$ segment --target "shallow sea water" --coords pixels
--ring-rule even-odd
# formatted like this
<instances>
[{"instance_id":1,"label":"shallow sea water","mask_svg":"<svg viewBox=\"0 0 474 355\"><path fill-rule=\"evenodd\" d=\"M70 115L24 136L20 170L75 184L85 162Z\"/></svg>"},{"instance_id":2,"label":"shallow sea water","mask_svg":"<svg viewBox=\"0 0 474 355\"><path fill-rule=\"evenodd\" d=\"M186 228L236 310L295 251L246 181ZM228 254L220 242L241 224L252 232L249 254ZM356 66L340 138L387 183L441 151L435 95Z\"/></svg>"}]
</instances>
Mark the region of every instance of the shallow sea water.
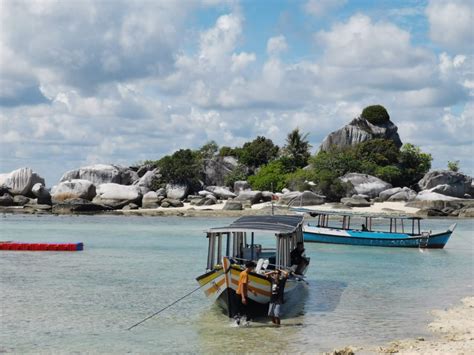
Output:
<instances>
[{"instance_id":1,"label":"shallow sea water","mask_svg":"<svg viewBox=\"0 0 474 355\"><path fill-rule=\"evenodd\" d=\"M308 276L309 287L300 315L290 319L282 319L282 328L275 328L265 320L253 323L250 327L234 328L230 320L205 298L200 290L157 316L129 331L128 327L174 301L198 286L194 278L205 271L207 247L204 230L210 227L226 225L232 220L220 218L5 215L0 215L0 240L39 242L84 242L85 250L81 252L28 252L0 251L0 352L30 353L35 352L60 353L153 353L290 352L317 353L348 345L372 345L406 337L429 336L426 325L432 319L429 310L445 308L457 304L462 297L473 295L474 269L473 234L474 220L425 220L425 230L442 231L455 221L459 225L444 250L426 250L314 244L306 243L306 254L312 258Z\"/></svg>"}]
</instances>

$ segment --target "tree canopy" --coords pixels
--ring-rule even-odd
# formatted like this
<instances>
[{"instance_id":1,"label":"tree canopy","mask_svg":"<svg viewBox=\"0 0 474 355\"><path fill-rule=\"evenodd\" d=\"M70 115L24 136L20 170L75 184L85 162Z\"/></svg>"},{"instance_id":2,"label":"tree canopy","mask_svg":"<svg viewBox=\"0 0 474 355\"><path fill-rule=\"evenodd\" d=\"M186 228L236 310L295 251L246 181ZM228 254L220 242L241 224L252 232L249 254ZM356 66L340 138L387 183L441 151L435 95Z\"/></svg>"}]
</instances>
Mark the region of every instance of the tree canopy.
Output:
<instances>
[{"instance_id":1,"label":"tree canopy","mask_svg":"<svg viewBox=\"0 0 474 355\"><path fill-rule=\"evenodd\" d=\"M254 169L269 162L274 159L278 156L279 148L278 146L274 144L272 140L259 135L257 138L250 142L245 143L239 151L238 156L240 162Z\"/></svg>"},{"instance_id":2,"label":"tree canopy","mask_svg":"<svg viewBox=\"0 0 474 355\"><path fill-rule=\"evenodd\" d=\"M306 166L311 155L310 150L311 146L307 138L309 134L302 134L297 127L291 132L288 135L286 139L286 143L282 150L282 156L288 159L288 163L287 163L292 171Z\"/></svg>"},{"instance_id":3,"label":"tree canopy","mask_svg":"<svg viewBox=\"0 0 474 355\"><path fill-rule=\"evenodd\" d=\"M363 109L361 116L363 118L364 118L371 123L376 125L377 124L382 124L387 122L391 119L387 111L384 106L378 105L373 105L367 107Z\"/></svg>"}]
</instances>

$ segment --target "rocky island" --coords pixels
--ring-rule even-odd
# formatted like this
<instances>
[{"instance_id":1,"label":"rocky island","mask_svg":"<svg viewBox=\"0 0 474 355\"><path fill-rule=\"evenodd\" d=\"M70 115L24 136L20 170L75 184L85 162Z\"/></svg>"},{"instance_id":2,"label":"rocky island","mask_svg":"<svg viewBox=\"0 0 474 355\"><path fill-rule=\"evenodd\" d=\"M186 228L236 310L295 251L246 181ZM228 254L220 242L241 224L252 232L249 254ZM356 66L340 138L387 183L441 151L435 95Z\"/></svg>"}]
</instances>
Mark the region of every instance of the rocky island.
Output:
<instances>
[{"instance_id":1,"label":"rocky island","mask_svg":"<svg viewBox=\"0 0 474 355\"><path fill-rule=\"evenodd\" d=\"M474 190L472 178L458 171L458 167L448 170L429 170L432 157L410 144L403 145L398 133L398 129L382 106L376 105L367 108L347 125L329 134L323 141L317 154L310 158L307 138L296 129L288 135L286 145L280 149L269 139L260 136L238 148L220 147L214 142L209 142L197 151L182 149L157 161L149 161L129 167L112 164L99 164L81 167L64 173L58 182L50 188L46 186L44 179L31 169L26 167L0 175L0 212L46 213L131 213L152 215L181 214L185 211L210 211L215 215L221 211L242 211L233 213L254 213L274 201L277 207L283 210L289 206L320 206L325 204L331 208L348 209L360 208L381 210L384 202L397 203L397 210L385 208L385 212L415 213L422 216L474 217Z\"/></svg>"}]
</instances>

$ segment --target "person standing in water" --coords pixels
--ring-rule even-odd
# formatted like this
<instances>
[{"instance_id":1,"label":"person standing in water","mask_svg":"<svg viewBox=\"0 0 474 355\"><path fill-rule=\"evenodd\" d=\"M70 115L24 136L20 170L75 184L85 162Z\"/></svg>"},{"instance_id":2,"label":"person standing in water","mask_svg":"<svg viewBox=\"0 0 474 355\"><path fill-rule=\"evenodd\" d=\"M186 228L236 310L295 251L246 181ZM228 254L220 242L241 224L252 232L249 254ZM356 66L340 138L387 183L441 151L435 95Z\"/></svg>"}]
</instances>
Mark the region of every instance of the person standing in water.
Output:
<instances>
[{"instance_id":1,"label":"person standing in water","mask_svg":"<svg viewBox=\"0 0 474 355\"><path fill-rule=\"evenodd\" d=\"M245 265L246 269L241 272L239 276L239 280L237 289L236 293L237 299L237 309L238 311L236 317L236 323L239 325L242 318L245 318L249 322L248 309L248 293L249 273L255 269L256 265L253 261L248 261Z\"/></svg>"},{"instance_id":2,"label":"person standing in water","mask_svg":"<svg viewBox=\"0 0 474 355\"><path fill-rule=\"evenodd\" d=\"M289 273L283 270L278 269L274 271L267 274L270 278L272 285L272 290L269 307L268 316L272 317L272 323L278 326L280 325L281 310L281 306L284 302L284 292L285 286Z\"/></svg>"}]
</instances>

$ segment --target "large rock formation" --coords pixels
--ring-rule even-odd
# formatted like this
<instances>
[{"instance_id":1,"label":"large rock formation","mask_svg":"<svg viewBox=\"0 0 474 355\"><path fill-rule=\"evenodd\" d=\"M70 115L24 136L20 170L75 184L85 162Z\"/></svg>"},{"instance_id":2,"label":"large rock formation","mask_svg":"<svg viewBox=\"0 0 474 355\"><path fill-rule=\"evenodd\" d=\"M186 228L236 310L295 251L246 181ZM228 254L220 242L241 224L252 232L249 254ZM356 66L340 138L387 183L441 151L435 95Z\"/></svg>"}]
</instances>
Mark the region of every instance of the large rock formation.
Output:
<instances>
[{"instance_id":1,"label":"large rock formation","mask_svg":"<svg viewBox=\"0 0 474 355\"><path fill-rule=\"evenodd\" d=\"M98 186L96 190L97 194L92 202L97 204L101 204L115 209L123 207L131 203L141 204L141 199L142 197L140 189L136 186L126 186L113 183L106 183Z\"/></svg>"},{"instance_id":2,"label":"large rock formation","mask_svg":"<svg viewBox=\"0 0 474 355\"><path fill-rule=\"evenodd\" d=\"M427 173L418 183L421 190L427 190L448 196L461 198L465 197L466 194L471 195L473 191L471 187L473 182L472 178L461 173L457 172L441 170L435 170Z\"/></svg>"},{"instance_id":3,"label":"large rock formation","mask_svg":"<svg viewBox=\"0 0 474 355\"><path fill-rule=\"evenodd\" d=\"M131 169L117 165L99 164L88 166L66 172L61 178L60 182L76 179L88 180L95 184L96 186L107 183L114 183L124 185L129 185L139 179L138 174Z\"/></svg>"},{"instance_id":4,"label":"large rock formation","mask_svg":"<svg viewBox=\"0 0 474 355\"><path fill-rule=\"evenodd\" d=\"M248 190L252 189L251 188L250 184L246 181L235 181L234 183L233 190L235 194L239 195L241 191Z\"/></svg>"},{"instance_id":5,"label":"large rock formation","mask_svg":"<svg viewBox=\"0 0 474 355\"><path fill-rule=\"evenodd\" d=\"M407 187L399 188L401 187L396 187L380 192L379 197L381 201L410 201L414 199L417 195L417 193L413 190Z\"/></svg>"},{"instance_id":6,"label":"large rock formation","mask_svg":"<svg viewBox=\"0 0 474 355\"><path fill-rule=\"evenodd\" d=\"M73 179L73 180L61 182L57 185L52 188L51 192L51 196L54 203L59 203L71 199L80 199L87 200L91 201L96 195L96 188L94 184L88 180L77 179Z\"/></svg>"},{"instance_id":7,"label":"large rock formation","mask_svg":"<svg viewBox=\"0 0 474 355\"><path fill-rule=\"evenodd\" d=\"M13 206L14 202L13 198L10 194L6 193L1 196L0 197L0 206Z\"/></svg>"},{"instance_id":8,"label":"large rock formation","mask_svg":"<svg viewBox=\"0 0 474 355\"><path fill-rule=\"evenodd\" d=\"M51 204L51 197L50 192L46 189L44 185L40 183L37 183L33 185L32 189L32 193L37 199L38 204Z\"/></svg>"},{"instance_id":9,"label":"large rock formation","mask_svg":"<svg viewBox=\"0 0 474 355\"><path fill-rule=\"evenodd\" d=\"M239 165L237 159L231 156L227 156L223 157L218 156L211 159L205 159L203 168L204 172L204 185L224 185L226 176L235 170Z\"/></svg>"},{"instance_id":10,"label":"large rock formation","mask_svg":"<svg viewBox=\"0 0 474 355\"><path fill-rule=\"evenodd\" d=\"M283 205L294 206L306 206L319 205L325 203L325 196L315 194L314 192L308 191L301 192L297 191L289 192L283 194L279 196L279 200L278 203Z\"/></svg>"},{"instance_id":11,"label":"large rock formation","mask_svg":"<svg viewBox=\"0 0 474 355\"><path fill-rule=\"evenodd\" d=\"M45 180L32 170L32 169L25 167L13 171L7 174L1 174L0 179L0 188L3 190L7 190L10 194L15 195L34 196L31 192L32 187L37 183L45 184Z\"/></svg>"},{"instance_id":12,"label":"large rock formation","mask_svg":"<svg viewBox=\"0 0 474 355\"><path fill-rule=\"evenodd\" d=\"M243 210L243 206L241 202L240 201L228 200L225 204L223 208L223 210Z\"/></svg>"},{"instance_id":13,"label":"large rock formation","mask_svg":"<svg viewBox=\"0 0 474 355\"><path fill-rule=\"evenodd\" d=\"M241 191L240 193L234 200L243 202L244 203L246 202L250 204L254 204L259 203L262 198L262 192L260 191L244 190L246 191Z\"/></svg>"},{"instance_id":14,"label":"large rock formation","mask_svg":"<svg viewBox=\"0 0 474 355\"><path fill-rule=\"evenodd\" d=\"M188 194L189 190L189 186L188 185L174 184L167 184L166 187L166 194L167 198L173 199L176 200L181 200L185 198Z\"/></svg>"},{"instance_id":15,"label":"large rock formation","mask_svg":"<svg viewBox=\"0 0 474 355\"><path fill-rule=\"evenodd\" d=\"M163 196L158 196L158 194L157 193L153 191L149 191L143 196L142 201L142 208L157 208L159 207L161 202L164 198Z\"/></svg>"},{"instance_id":16,"label":"large rock formation","mask_svg":"<svg viewBox=\"0 0 474 355\"><path fill-rule=\"evenodd\" d=\"M375 198L383 191L392 188L392 185L376 177L370 175L357 173L349 173L339 178L343 182L350 182L353 186L358 195L366 195L371 198Z\"/></svg>"},{"instance_id":17,"label":"large rock formation","mask_svg":"<svg viewBox=\"0 0 474 355\"><path fill-rule=\"evenodd\" d=\"M228 188L220 186L208 186L204 189L212 193L217 197L221 199L228 199L236 197L236 194L235 194L228 189Z\"/></svg>"},{"instance_id":18,"label":"large rock formation","mask_svg":"<svg viewBox=\"0 0 474 355\"><path fill-rule=\"evenodd\" d=\"M140 179L136 180L133 184L139 187L143 195L144 195L148 192L153 190L155 182L159 180L161 176L159 169L154 169L150 171L147 171L142 175Z\"/></svg>"},{"instance_id":19,"label":"large rock formation","mask_svg":"<svg viewBox=\"0 0 474 355\"><path fill-rule=\"evenodd\" d=\"M341 203L349 207L368 207L372 204L362 195L353 195L352 197L348 198L343 198L341 199Z\"/></svg>"},{"instance_id":20,"label":"large rock formation","mask_svg":"<svg viewBox=\"0 0 474 355\"><path fill-rule=\"evenodd\" d=\"M361 117L357 117L348 124L340 129L329 134L323 141L320 147L320 150L327 151L332 146L342 147L353 146L372 139L381 138L393 141L397 147L401 147L402 143L397 132L398 130L397 126L389 120L388 122L377 124L373 124Z\"/></svg>"},{"instance_id":21,"label":"large rock formation","mask_svg":"<svg viewBox=\"0 0 474 355\"><path fill-rule=\"evenodd\" d=\"M52 210L53 213L60 214L83 213L88 213L111 210L107 206L95 204L88 200L79 198L75 198L53 205Z\"/></svg>"}]
</instances>

